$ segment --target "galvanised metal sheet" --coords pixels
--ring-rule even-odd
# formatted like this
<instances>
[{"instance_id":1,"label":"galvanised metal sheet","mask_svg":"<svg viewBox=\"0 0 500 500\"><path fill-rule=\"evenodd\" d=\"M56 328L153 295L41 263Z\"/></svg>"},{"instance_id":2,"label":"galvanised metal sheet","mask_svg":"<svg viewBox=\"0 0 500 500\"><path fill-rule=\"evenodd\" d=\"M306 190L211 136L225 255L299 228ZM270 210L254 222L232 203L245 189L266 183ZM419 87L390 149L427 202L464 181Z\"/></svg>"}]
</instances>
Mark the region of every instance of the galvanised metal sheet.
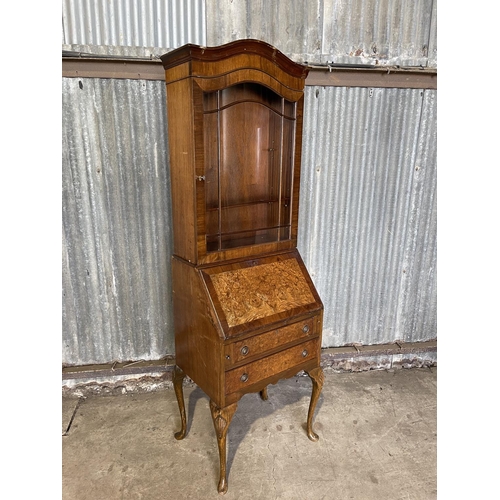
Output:
<instances>
[{"instance_id":1,"label":"galvanised metal sheet","mask_svg":"<svg viewBox=\"0 0 500 500\"><path fill-rule=\"evenodd\" d=\"M320 62L322 46L323 0L304 1L294 0L284 2L277 0L243 0L232 2L228 0L207 0L207 45L214 46L245 38L255 38L269 43L297 62Z\"/></svg>"},{"instance_id":2,"label":"galvanised metal sheet","mask_svg":"<svg viewBox=\"0 0 500 500\"><path fill-rule=\"evenodd\" d=\"M436 339L436 91L321 87L306 87L299 247L325 305L323 347ZM63 364L74 365L157 359L174 352L170 280L171 224L164 83L156 81L92 79L63 79ZM437 66L436 1L357 0L257 1L205 0L136 2L132 0L63 1L63 48L100 54L139 56L157 55L188 42L213 46L241 38L258 38L271 43L297 62L322 63L333 62Z\"/></svg>"},{"instance_id":3,"label":"galvanised metal sheet","mask_svg":"<svg viewBox=\"0 0 500 500\"><path fill-rule=\"evenodd\" d=\"M423 90L319 87L306 87L299 236L299 248L325 306L323 348L352 344L384 344L396 341L415 342L436 339L436 91ZM172 242L164 83L155 81L91 79L63 79L63 362L71 365L157 359L174 352L171 300L170 261Z\"/></svg>"},{"instance_id":4,"label":"galvanised metal sheet","mask_svg":"<svg viewBox=\"0 0 500 500\"><path fill-rule=\"evenodd\" d=\"M62 198L63 242L63 364L80 365L142 359L147 360L159 359L174 350L171 293L171 257L172 238L165 96L165 84L158 81L62 78L63 152Z\"/></svg>"},{"instance_id":5,"label":"galvanised metal sheet","mask_svg":"<svg viewBox=\"0 0 500 500\"><path fill-rule=\"evenodd\" d=\"M436 307L436 91L409 89L381 89L333 87L306 87L301 195L299 218L299 248L325 306L323 348L351 344L379 344L397 341L413 342L437 339Z\"/></svg>"},{"instance_id":6,"label":"galvanised metal sheet","mask_svg":"<svg viewBox=\"0 0 500 500\"><path fill-rule=\"evenodd\" d=\"M353 63L357 62L406 66L428 66L430 37L436 26L432 19L436 17L435 0L336 0L324 2L323 44L322 51L324 55L332 55L336 63Z\"/></svg>"},{"instance_id":7,"label":"galvanised metal sheet","mask_svg":"<svg viewBox=\"0 0 500 500\"><path fill-rule=\"evenodd\" d=\"M110 47L110 52L119 55L120 51L116 52L116 47L152 47L175 48L187 43L206 45L205 0L64 0L62 6L62 45L85 45Z\"/></svg>"},{"instance_id":8,"label":"galvanised metal sheet","mask_svg":"<svg viewBox=\"0 0 500 500\"><path fill-rule=\"evenodd\" d=\"M313 0L306 2L299 0L282 1L276 0L64 0L62 6L62 44L66 50L81 50L78 46L88 46L92 53L115 55L137 55L130 52L130 48L149 48L149 53L157 55L187 43L203 45L218 45L242 38L257 38L272 44L294 60L311 64L342 63L437 67L437 0L431 0Z\"/></svg>"},{"instance_id":9,"label":"galvanised metal sheet","mask_svg":"<svg viewBox=\"0 0 500 500\"><path fill-rule=\"evenodd\" d=\"M278 0L207 0L207 45L218 45L242 38L256 38L268 42L296 61L320 64L331 62L339 63L437 67L436 22L437 13L436 0L312 0L305 2L301 0L282 1Z\"/></svg>"}]
</instances>

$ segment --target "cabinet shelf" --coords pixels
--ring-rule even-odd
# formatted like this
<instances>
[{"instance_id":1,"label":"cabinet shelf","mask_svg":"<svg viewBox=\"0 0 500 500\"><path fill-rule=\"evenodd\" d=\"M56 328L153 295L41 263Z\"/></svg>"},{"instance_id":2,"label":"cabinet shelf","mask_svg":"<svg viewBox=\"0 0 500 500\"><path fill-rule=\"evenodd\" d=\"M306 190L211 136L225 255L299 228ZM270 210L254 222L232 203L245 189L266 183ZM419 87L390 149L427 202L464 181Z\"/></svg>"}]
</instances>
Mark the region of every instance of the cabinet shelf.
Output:
<instances>
[{"instance_id":1,"label":"cabinet shelf","mask_svg":"<svg viewBox=\"0 0 500 500\"><path fill-rule=\"evenodd\" d=\"M223 210L243 207L257 205L262 204L266 204L264 205L279 203L280 199L265 199L263 200L259 200L244 202L236 203L228 205L222 205L220 208ZM215 212L219 210L219 206L207 206L207 212ZM288 206L290 202L290 198L283 201L283 206Z\"/></svg>"},{"instance_id":2,"label":"cabinet shelf","mask_svg":"<svg viewBox=\"0 0 500 500\"><path fill-rule=\"evenodd\" d=\"M220 235L222 237L227 236L231 236L242 235L246 233L255 232L266 231L277 230L285 228L287 228L290 226L275 226L273 227L262 227L247 231L232 231L220 233L210 234L207 235L207 237L216 237Z\"/></svg>"},{"instance_id":3,"label":"cabinet shelf","mask_svg":"<svg viewBox=\"0 0 500 500\"><path fill-rule=\"evenodd\" d=\"M267 227L244 231L235 231L211 234L207 235L207 251L212 252L228 249L235 248L242 246L257 245L278 241L287 240L290 238L290 226L277 226L273 227Z\"/></svg>"}]
</instances>

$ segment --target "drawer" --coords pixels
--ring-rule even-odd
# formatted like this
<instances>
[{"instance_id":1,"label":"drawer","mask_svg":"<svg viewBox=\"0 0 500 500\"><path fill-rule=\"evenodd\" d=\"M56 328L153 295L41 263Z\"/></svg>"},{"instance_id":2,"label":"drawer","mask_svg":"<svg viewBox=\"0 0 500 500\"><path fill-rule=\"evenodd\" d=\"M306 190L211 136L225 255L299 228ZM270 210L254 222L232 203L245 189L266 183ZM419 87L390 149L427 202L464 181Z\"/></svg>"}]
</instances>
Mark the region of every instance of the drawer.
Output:
<instances>
[{"instance_id":1,"label":"drawer","mask_svg":"<svg viewBox=\"0 0 500 500\"><path fill-rule=\"evenodd\" d=\"M245 388L274 375L278 374L312 359L317 358L319 349L319 339L315 338L277 353L228 371L226 373L225 389L226 395Z\"/></svg>"},{"instance_id":2,"label":"drawer","mask_svg":"<svg viewBox=\"0 0 500 500\"><path fill-rule=\"evenodd\" d=\"M231 366L244 360L301 339L306 339L312 336L314 332L314 321L315 317L299 322L237 342L225 346L225 360L226 366Z\"/></svg>"}]
</instances>

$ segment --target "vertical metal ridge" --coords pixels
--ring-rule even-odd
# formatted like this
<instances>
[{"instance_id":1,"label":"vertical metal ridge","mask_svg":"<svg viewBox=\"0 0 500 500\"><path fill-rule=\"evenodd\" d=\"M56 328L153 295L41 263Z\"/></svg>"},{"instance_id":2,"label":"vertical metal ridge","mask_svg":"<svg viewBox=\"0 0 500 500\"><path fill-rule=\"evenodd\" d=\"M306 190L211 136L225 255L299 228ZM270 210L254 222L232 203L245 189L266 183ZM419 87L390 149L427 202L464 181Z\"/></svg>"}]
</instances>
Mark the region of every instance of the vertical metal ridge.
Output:
<instances>
[{"instance_id":1,"label":"vertical metal ridge","mask_svg":"<svg viewBox=\"0 0 500 500\"><path fill-rule=\"evenodd\" d=\"M325 63L333 61L338 63L413 66L435 66L436 24L437 13L434 0L418 0L411 2L402 2L398 0L354 0L348 3L343 0L334 0L326 2L322 0L280 2L276 0L261 2L250 1L230 2L219 0L207 0L207 45L218 45L238 39L250 37L263 40L273 45L298 62Z\"/></svg>"}]
</instances>

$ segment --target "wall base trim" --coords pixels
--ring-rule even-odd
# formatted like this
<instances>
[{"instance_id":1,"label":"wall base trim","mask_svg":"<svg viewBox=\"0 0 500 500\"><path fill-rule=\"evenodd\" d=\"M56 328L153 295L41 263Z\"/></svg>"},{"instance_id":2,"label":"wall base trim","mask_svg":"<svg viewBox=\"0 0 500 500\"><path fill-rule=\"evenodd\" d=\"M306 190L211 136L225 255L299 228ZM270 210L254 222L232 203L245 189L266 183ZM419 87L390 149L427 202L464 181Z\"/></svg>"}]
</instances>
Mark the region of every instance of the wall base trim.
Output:
<instances>
[{"instance_id":1,"label":"wall base trim","mask_svg":"<svg viewBox=\"0 0 500 500\"><path fill-rule=\"evenodd\" d=\"M153 361L138 361L126 363L119 363L71 367L64 367L62 375L63 396L72 397L85 397L89 395L113 395L129 393L142 393L172 388L172 372L176 361L172 355L161 360ZM417 343L399 343L367 346L355 345L322 349L321 355L321 366L326 370L332 370L336 372L359 372L373 370L432 367L437 365L437 340ZM188 384L193 382L187 380Z\"/></svg>"}]
</instances>

